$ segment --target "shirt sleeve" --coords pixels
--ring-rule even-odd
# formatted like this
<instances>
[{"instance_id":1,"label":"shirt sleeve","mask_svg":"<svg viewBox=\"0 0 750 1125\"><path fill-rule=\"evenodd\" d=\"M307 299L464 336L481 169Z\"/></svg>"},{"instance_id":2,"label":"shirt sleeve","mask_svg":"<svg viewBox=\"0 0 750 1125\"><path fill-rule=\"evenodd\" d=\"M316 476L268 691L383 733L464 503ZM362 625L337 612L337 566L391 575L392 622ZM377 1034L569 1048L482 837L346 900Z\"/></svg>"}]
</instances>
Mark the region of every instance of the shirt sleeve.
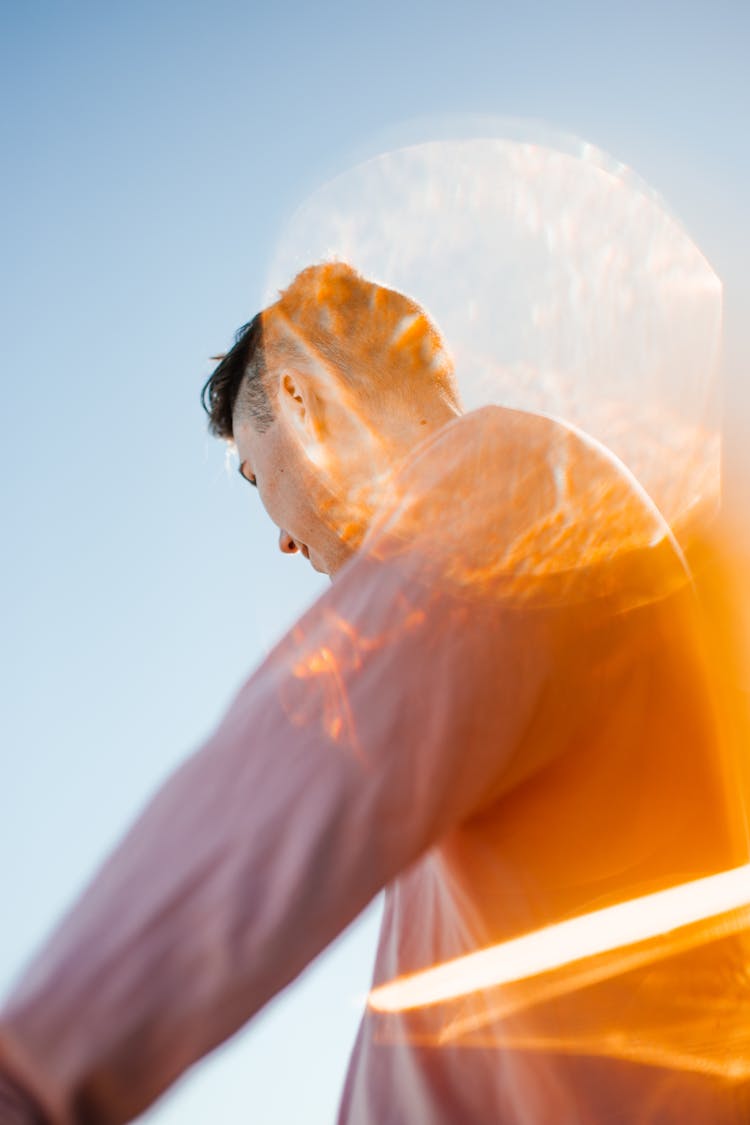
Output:
<instances>
[{"instance_id":1,"label":"shirt sleeve","mask_svg":"<svg viewBox=\"0 0 750 1125\"><path fill-rule=\"evenodd\" d=\"M26 1092L15 1084L7 1077L0 1074L0 1121L5 1125L43 1125L43 1119L37 1106L33 1104Z\"/></svg>"},{"instance_id":2,"label":"shirt sleeve","mask_svg":"<svg viewBox=\"0 0 750 1125\"><path fill-rule=\"evenodd\" d=\"M194 1062L228 1037L301 971L397 873L481 802L503 771L546 676L545 660L518 616L437 583L415 549L386 559L360 554L245 685L212 738L167 781L29 969L7 1005L0 1027L0 1067L28 1090L54 1124L125 1122L137 1115Z\"/></svg>"}]
</instances>

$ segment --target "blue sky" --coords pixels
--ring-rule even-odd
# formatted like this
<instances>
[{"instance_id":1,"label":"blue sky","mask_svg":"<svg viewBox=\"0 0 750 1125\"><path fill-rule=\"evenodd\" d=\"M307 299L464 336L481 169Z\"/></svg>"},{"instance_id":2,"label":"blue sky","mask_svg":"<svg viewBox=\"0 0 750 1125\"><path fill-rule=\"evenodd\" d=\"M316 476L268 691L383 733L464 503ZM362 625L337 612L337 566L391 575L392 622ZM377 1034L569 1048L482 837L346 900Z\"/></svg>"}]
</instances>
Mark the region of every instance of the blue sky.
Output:
<instances>
[{"instance_id":1,"label":"blue sky","mask_svg":"<svg viewBox=\"0 0 750 1125\"><path fill-rule=\"evenodd\" d=\"M746 479L747 359L750 162L746 140L750 9L742 0L694 3L455 3L272 5L234 2L28 2L2 8L4 283L3 582L4 659L0 859L6 915L0 933L0 988L6 985L160 780L213 726L232 693L272 643L324 586L301 559L279 556L274 531L206 432L197 397L214 355L258 309L269 263L289 214L326 179L399 141L444 135L449 117L475 114L536 119L589 140L631 167L666 199L725 283L728 444L738 489ZM377 926L376 908L296 986L146 1116L155 1123L234 1122L242 1114L264 1124L331 1121L369 972Z\"/></svg>"}]
</instances>

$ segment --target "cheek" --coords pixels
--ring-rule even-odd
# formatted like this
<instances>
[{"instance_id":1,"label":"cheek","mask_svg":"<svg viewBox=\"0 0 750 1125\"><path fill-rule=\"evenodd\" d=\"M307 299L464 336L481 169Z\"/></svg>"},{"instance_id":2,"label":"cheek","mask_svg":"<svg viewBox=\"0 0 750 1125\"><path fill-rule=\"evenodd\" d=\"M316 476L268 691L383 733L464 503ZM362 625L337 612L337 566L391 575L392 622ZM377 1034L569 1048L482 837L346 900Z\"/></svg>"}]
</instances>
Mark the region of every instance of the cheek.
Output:
<instances>
[{"instance_id":1,"label":"cheek","mask_svg":"<svg viewBox=\"0 0 750 1125\"><path fill-rule=\"evenodd\" d=\"M261 499L266 512L277 527L285 530L291 534L301 534L306 525L304 504L300 503L300 495L289 472L282 471L278 473L262 488Z\"/></svg>"},{"instance_id":2,"label":"cheek","mask_svg":"<svg viewBox=\"0 0 750 1125\"><path fill-rule=\"evenodd\" d=\"M267 487L259 485L259 497L266 513L274 524L279 528L284 527L284 509L283 498L279 496L278 488L275 483Z\"/></svg>"}]
</instances>

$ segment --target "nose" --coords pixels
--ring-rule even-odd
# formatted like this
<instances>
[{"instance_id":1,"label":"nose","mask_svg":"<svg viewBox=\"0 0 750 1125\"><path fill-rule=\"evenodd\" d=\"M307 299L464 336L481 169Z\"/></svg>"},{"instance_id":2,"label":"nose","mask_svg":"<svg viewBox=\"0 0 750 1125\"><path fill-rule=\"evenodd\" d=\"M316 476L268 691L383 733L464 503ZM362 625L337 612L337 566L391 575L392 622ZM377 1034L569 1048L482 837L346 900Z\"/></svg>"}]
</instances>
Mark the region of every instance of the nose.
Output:
<instances>
[{"instance_id":1,"label":"nose","mask_svg":"<svg viewBox=\"0 0 750 1125\"><path fill-rule=\"evenodd\" d=\"M292 554L298 551L297 545L290 535L286 531L282 529L279 535L279 548L282 553L287 554Z\"/></svg>"}]
</instances>

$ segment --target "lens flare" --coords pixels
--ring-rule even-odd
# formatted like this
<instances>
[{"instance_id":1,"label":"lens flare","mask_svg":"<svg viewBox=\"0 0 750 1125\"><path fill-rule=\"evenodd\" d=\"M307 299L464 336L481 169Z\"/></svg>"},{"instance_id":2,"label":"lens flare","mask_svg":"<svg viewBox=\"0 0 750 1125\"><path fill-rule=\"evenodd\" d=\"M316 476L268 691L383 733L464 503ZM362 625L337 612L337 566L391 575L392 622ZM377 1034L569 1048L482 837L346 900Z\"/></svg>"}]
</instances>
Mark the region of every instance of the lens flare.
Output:
<instances>
[{"instance_id":1,"label":"lens flare","mask_svg":"<svg viewBox=\"0 0 750 1125\"><path fill-rule=\"evenodd\" d=\"M625 946L647 941L678 929L750 906L750 864L733 870L691 882L568 920L376 988L370 993L369 1004L376 1011L395 1012L438 1003L480 990L512 983L566 966ZM716 930L700 936L700 942L716 937ZM720 929L722 935L727 929L725 922Z\"/></svg>"},{"instance_id":2,"label":"lens flare","mask_svg":"<svg viewBox=\"0 0 750 1125\"><path fill-rule=\"evenodd\" d=\"M393 474L378 479L377 503L350 488L349 502L366 529L357 549L362 574L389 573L394 584L377 604L388 626L364 632L344 615L321 631L302 623L281 700L293 724L321 729L336 753L377 779L386 759L394 771L374 788L389 832L370 846L380 856L409 834L435 791L428 835L409 852L410 867L388 868L385 919L362 1042L384 1047L378 1065L424 1076L435 1066L477 1076L477 1104L503 1105L509 1088L521 1089L524 1121L572 1119L568 1097L594 1093L584 1066L595 1057L607 1057L606 1082L622 1077L642 1120L644 1076L617 1068L624 1061L663 1068L658 1103L676 1076L685 1105L696 1073L738 1083L750 1076L750 1039L743 1016L749 998L750 892L747 623L741 626L737 542L719 506L721 284L705 258L656 195L624 168L583 142L514 133L412 144L365 162L327 184L301 207L287 227L270 274L269 300L310 262L343 262L426 306L422 319L389 294L392 320L373 329L367 310L346 300L345 360L315 335L333 313L314 303L300 311L309 362L333 400L342 381L340 422L362 425L355 445L378 459L387 427L370 426L339 369L350 367L413 390L413 371L452 363L465 413L412 446ZM385 687L373 698L369 662L382 655L389 667ZM580 1083L553 1079L561 1055L587 1075ZM325 286L339 283L344 268L330 263L319 270ZM466 798L467 817L450 820L445 809ZM492 783L474 793L471 787L484 769Z\"/></svg>"},{"instance_id":3,"label":"lens flare","mask_svg":"<svg viewBox=\"0 0 750 1125\"><path fill-rule=\"evenodd\" d=\"M483 136L467 136L458 124L453 138L406 145L357 165L320 187L291 217L277 247L266 288L269 301L302 268L317 260L343 259L371 278L413 296L430 311L453 355L462 398L468 409L491 403L548 413L566 420L603 442L630 468L677 533L717 504L719 469L719 361L722 293L718 276L658 196L625 167L587 143L536 126L485 121Z\"/></svg>"}]
</instances>

